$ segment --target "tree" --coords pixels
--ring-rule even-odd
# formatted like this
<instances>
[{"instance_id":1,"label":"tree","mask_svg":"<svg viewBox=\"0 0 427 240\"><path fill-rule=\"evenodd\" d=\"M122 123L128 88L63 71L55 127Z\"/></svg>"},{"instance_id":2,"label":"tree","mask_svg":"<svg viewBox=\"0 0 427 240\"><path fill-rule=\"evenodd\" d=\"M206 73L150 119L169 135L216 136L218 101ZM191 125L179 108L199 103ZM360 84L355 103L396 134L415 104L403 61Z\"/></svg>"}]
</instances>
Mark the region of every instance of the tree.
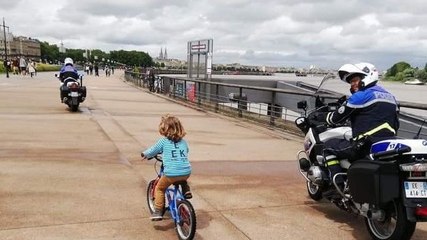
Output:
<instances>
[{"instance_id":1,"label":"tree","mask_svg":"<svg viewBox=\"0 0 427 240\"><path fill-rule=\"evenodd\" d=\"M396 76L397 73L402 72L406 69L409 68L411 68L411 65L405 62L402 61L395 64L389 69L387 71L386 76Z\"/></svg>"},{"instance_id":2,"label":"tree","mask_svg":"<svg viewBox=\"0 0 427 240\"><path fill-rule=\"evenodd\" d=\"M427 80L427 74L426 70L422 69L421 70L417 70L414 75L415 77L416 78L422 81L426 82Z\"/></svg>"},{"instance_id":3,"label":"tree","mask_svg":"<svg viewBox=\"0 0 427 240\"><path fill-rule=\"evenodd\" d=\"M65 56L68 57L72 58L75 63L80 62L84 62L85 60L83 54L85 51L81 49L66 49L66 51Z\"/></svg>"},{"instance_id":4,"label":"tree","mask_svg":"<svg viewBox=\"0 0 427 240\"><path fill-rule=\"evenodd\" d=\"M407 68L402 71L404 77L403 78L404 80L408 80L409 79L414 78L415 70L416 69L411 68Z\"/></svg>"},{"instance_id":5,"label":"tree","mask_svg":"<svg viewBox=\"0 0 427 240\"><path fill-rule=\"evenodd\" d=\"M111 59L118 62L123 63L127 65L134 66L150 67L154 66L154 62L150 55L144 52L134 51L130 51L120 50L118 51L111 51L110 54Z\"/></svg>"},{"instance_id":6,"label":"tree","mask_svg":"<svg viewBox=\"0 0 427 240\"><path fill-rule=\"evenodd\" d=\"M58 46L54 45L49 45L49 43L45 42L40 42L41 57L42 59L47 61L48 62L56 62L59 58L59 50Z\"/></svg>"}]
</instances>

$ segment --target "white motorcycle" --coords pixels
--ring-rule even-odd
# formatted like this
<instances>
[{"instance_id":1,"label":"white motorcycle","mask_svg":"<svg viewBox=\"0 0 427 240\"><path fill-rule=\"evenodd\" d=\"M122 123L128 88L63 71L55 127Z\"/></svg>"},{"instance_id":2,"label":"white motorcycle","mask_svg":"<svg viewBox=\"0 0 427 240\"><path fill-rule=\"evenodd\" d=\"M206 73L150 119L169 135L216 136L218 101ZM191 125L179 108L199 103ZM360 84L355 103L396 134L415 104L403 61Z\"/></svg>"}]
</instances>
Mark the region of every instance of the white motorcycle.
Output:
<instances>
[{"instance_id":1,"label":"white motorcycle","mask_svg":"<svg viewBox=\"0 0 427 240\"><path fill-rule=\"evenodd\" d=\"M367 228L372 238L378 240L395 240L410 239L414 232L417 222L427 221L427 141L423 139L393 139L380 141L373 144L369 155L366 159L356 161L352 164L347 160L339 161L344 171L331 177L323 156L324 144L329 139L346 139L350 141L352 134L350 126L329 127L322 123L311 121L309 115L295 119L295 122L299 129L305 134L304 149L298 152L297 156L299 163L299 171L306 181L308 194L313 200L318 201L324 197L324 192L331 188L336 188L337 196L327 198L341 209L364 216ZM335 104L326 104L314 111L330 111L338 105ZM344 189L338 187L335 180L337 176L342 176L345 180ZM307 101L298 102L298 108L307 110ZM422 128L421 126L418 137Z\"/></svg>"}]
</instances>

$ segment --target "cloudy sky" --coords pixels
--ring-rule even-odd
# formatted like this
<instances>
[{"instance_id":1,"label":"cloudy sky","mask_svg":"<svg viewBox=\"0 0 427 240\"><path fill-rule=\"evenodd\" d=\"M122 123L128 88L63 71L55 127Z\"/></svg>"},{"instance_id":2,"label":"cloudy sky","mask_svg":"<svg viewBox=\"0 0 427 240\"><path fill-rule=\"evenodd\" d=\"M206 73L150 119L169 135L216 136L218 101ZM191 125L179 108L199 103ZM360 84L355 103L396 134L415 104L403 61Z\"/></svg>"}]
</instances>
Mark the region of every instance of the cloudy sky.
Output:
<instances>
[{"instance_id":1,"label":"cloudy sky","mask_svg":"<svg viewBox=\"0 0 427 240\"><path fill-rule=\"evenodd\" d=\"M367 61L376 64L380 70L385 70L398 61L405 61L414 66L424 67L427 60L427 5L424 0L267 0L260 1L234 0L115 0L0 0L0 17L4 17L7 25L13 34L31 37L57 45L62 41L67 48L97 48L105 51L114 50L138 50L147 52L153 57L158 56L161 48L166 46L170 58L186 59L187 41L203 39L213 39L214 48L213 63L238 63L252 65L307 67L313 65L325 68L336 68L347 62Z\"/></svg>"}]
</instances>

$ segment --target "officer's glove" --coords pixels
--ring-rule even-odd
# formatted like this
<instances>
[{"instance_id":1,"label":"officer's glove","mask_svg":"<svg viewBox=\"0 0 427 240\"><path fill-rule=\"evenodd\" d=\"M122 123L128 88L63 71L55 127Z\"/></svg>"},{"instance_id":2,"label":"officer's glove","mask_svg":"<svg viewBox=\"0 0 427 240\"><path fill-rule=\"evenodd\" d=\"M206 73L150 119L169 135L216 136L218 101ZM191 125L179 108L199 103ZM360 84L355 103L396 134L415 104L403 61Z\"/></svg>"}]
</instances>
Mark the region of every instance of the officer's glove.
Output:
<instances>
[{"instance_id":1,"label":"officer's glove","mask_svg":"<svg viewBox=\"0 0 427 240\"><path fill-rule=\"evenodd\" d=\"M347 101L347 96L345 95L341 97L337 100L337 102L340 106L341 105L346 101Z\"/></svg>"}]
</instances>

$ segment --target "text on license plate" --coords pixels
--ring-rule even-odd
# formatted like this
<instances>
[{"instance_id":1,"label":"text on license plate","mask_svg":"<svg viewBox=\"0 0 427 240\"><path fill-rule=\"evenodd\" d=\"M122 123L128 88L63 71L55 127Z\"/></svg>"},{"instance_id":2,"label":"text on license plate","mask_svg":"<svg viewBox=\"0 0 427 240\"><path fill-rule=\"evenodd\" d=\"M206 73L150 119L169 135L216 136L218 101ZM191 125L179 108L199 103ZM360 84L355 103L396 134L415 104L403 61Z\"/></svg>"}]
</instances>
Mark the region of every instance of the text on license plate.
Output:
<instances>
[{"instance_id":1,"label":"text on license plate","mask_svg":"<svg viewBox=\"0 0 427 240\"><path fill-rule=\"evenodd\" d=\"M71 97L78 97L78 92L71 92Z\"/></svg>"},{"instance_id":2,"label":"text on license plate","mask_svg":"<svg viewBox=\"0 0 427 240\"><path fill-rule=\"evenodd\" d=\"M427 198L427 182L409 182L405 181L404 184L405 194L407 198Z\"/></svg>"}]
</instances>

